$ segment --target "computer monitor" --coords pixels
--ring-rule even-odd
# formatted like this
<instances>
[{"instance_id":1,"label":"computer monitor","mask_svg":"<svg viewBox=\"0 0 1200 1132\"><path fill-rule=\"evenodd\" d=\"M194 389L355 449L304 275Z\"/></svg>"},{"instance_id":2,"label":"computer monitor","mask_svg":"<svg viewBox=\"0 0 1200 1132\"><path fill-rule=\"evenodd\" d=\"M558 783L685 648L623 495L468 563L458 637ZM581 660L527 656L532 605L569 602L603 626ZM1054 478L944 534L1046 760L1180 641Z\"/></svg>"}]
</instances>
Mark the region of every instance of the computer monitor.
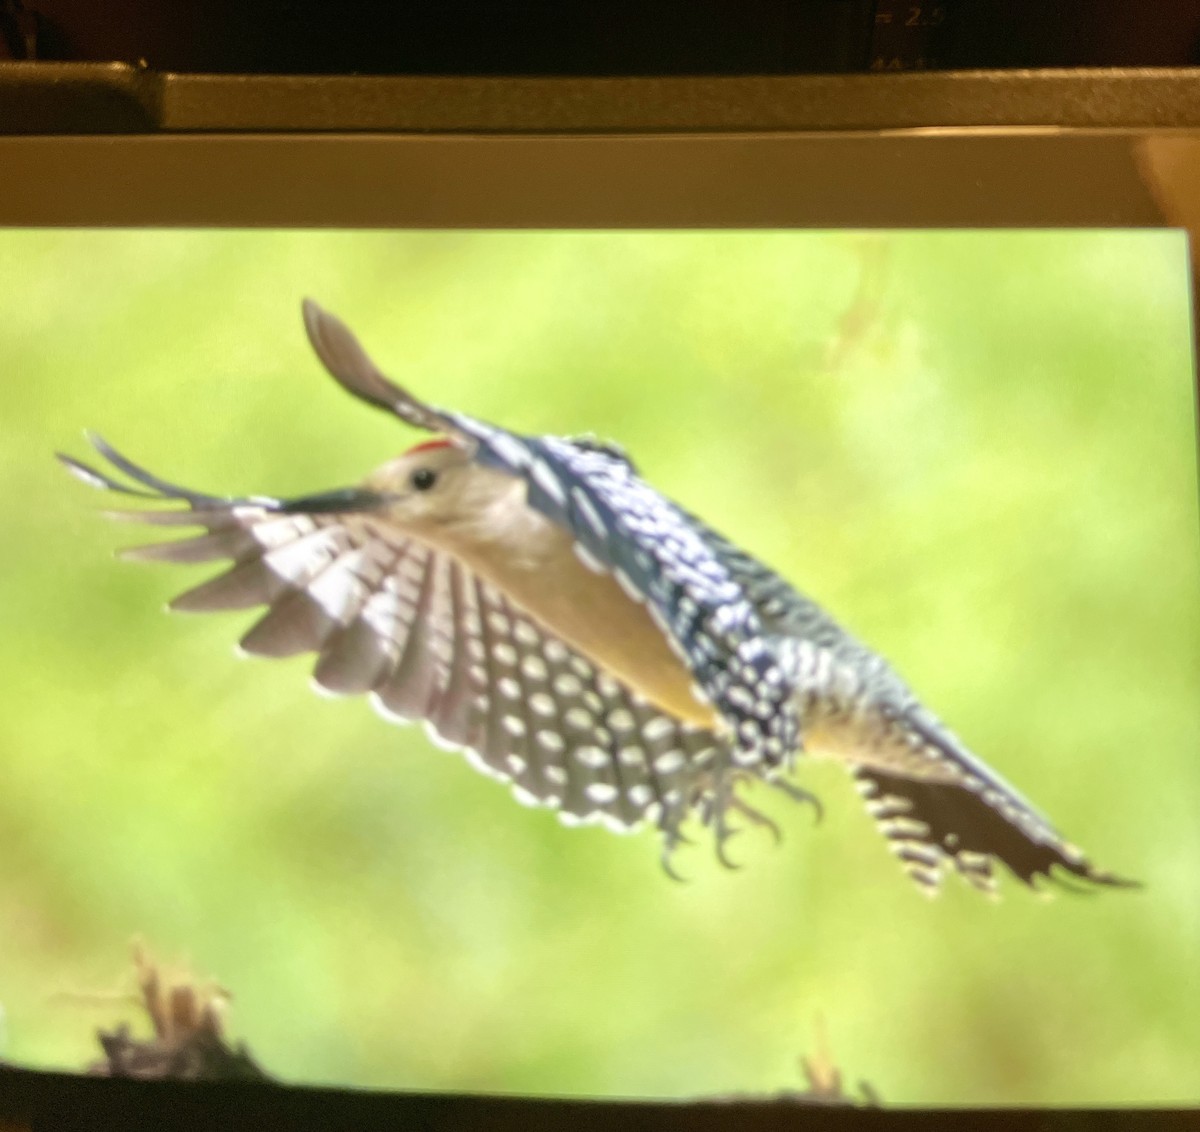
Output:
<instances>
[{"instance_id":1,"label":"computer monitor","mask_svg":"<svg viewBox=\"0 0 1200 1132\"><path fill-rule=\"evenodd\" d=\"M1 681L6 689L0 801L0 995L6 1059L25 1066L79 1068L95 1057L92 1030L114 1023L129 938L233 990L230 1028L272 1072L292 1082L538 1096L682 1098L791 1089L818 1030L845 1074L906 1105L1148 1105L1195 1100L1200 908L1197 453L1188 238L1195 134L1153 129L1137 86L1107 96L1108 119L1036 127L1037 107L941 128L915 97L948 97L950 77L900 76L890 89L822 79L687 88L692 121L666 122L674 88L661 83L604 128L604 84L529 87L557 132L523 132L465 87L408 86L428 122L349 133L293 88L291 131L257 102L219 134L179 86L166 131L0 138L4 409ZM879 835L889 790L855 792L845 755L805 710L782 777L822 801L821 823L755 772L740 789L742 834L720 848L699 804L663 870L654 816L622 839L603 820L578 830L478 768L353 697L311 695L312 652L269 662L230 655L263 611L166 617L162 605L222 567L114 561L113 550L174 536L176 529L107 523L99 512L157 504L87 491L54 460L56 450L150 496L160 489L87 445L85 428L155 475L212 497L239 496L239 535L211 525L208 549L254 557L251 515L287 524L337 511L330 497L429 435L346 394L321 366L321 323L301 320L306 297L349 327L383 373L428 403L528 437L592 435L621 445L646 483L777 572L889 664L966 746L1107 874L1143 885L1127 892L1057 867L1028 886L999 858L992 901L949 854L934 902L896 864L905 839ZM803 92L839 113L834 131L805 128ZM1081 88L1065 78L1042 105L1082 114ZM462 96L457 130L434 113L453 88ZM763 640L789 636L758 604ZM902 94L891 120L867 90ZM518 681L517 700L535 714L537 688ZM721 123L720 90L745 118ZM792 98L786 121L761 90Z\"/></svg>"}]
</instances>

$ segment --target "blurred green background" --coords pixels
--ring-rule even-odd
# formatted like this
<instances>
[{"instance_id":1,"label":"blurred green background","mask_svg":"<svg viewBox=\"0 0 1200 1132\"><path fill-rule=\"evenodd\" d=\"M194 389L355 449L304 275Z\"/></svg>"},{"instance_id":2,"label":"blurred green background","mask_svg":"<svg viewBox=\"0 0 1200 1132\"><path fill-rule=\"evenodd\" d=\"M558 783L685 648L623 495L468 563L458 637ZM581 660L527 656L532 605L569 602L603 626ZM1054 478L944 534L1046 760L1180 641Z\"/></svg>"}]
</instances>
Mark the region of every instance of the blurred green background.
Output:
<instances>
[{"instance_id":1,"label":"blurred green background","mask_svg":"<svg viewBox=\"0 0 1200 1132\"><path fill-rule=\"evenodd\" d=\"M104 996L130 989L126 949L132 936L233 989L232 1027L271 1071L295 1080L438 1089L653 1096L791 1088L823 1017L834 1061L896 1103L1063 1104L1195 1102L1200 1096L1200 554L1185 240L1178 233L331 233L57 231L1 233L0 422L0 993L7 1029L0 1055L25 1064L77 1067L96 1056L91 1031L138 1012ZM95 514L106 501L66 476L51 452L83 453L86 426L164 477L216 493L303 493L353 482L416 437L347 397L321 371L303 339L298 302L306 293L347 320L387 371L433 401L528 433L592 431L624 442L650 481L772 564L895 663L932 708L1103 866L1145 881L1145 891L1041 899L1010 880L994 905L955 880L931 903L900 872L838 767L803 766L801 781L824 796L826 822L761 789L752 796L785 827L781 849L755 830L732 844L745 870L719 869L707 838L676 858L691 883L671 883L658 868L656 835L566 829L410 730L387 725L362 700L326 701L308 692L306 663L235 660L230 647L252 616L165 616L162 602L214 570L117 563L112 548L150 539Z\"/></svg>"}]
</instances>

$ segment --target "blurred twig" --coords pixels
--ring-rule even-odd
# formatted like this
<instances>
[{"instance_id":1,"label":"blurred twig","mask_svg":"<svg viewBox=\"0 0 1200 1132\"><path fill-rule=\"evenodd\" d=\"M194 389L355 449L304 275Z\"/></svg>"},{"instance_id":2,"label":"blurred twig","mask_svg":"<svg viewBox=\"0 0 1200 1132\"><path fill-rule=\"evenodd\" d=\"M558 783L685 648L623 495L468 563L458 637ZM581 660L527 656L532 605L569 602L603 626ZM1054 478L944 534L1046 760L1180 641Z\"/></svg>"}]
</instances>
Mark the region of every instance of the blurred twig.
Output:
<instances>
[{"instance_id":1,"label":"blurred twig","mask_svg":"<svg viewBox=\"0 0 1200 1132\"><path fill-rule=\"evenodd\" d=\"M268 1079L268 1075L259 1067L243 1044L231 1048L223 1034L223 1020L230 993L215 984L198 984L186 969L171 970L156 962L140 944L133 945L133 961L138 979L141 1002L154 1028L151 1039L135 1038L125 1023L112 1032L98 1031L98 1040L106 1056L87 1068L92 1075L157 1079L224 1080Z\"/></svg>"},{"instance_id":2,"label":"blurred twig","mask_svg":"<svg viewBox=\"0 0 1200 1132\"><path fill-rule=\"evenodd\" d=\"M831 1057L823 1018L818 1017L815 1027L815 1052L809 1056L799 1056L799 1066L808 1084L807 1090L785 1090L775 1095L774 1099L780 1102L808 1106L875 1108L880 1107L882 1102L874 1088L867 1081L859 1081L858 1086L861 1098L844 1091L842 1073ZM760 1099L742 1093L716 1099L733 1102Z\"/></svg>"},{"instance_id":3,"label":"blurred twig","mask_svg":"<svg viewBox=\"0 0 1200 1132\"><path fill-rule=\"evenodd\" d=\"M231 994L214 983L198 983L186 967L169 968L157 962L140 944L133 945L133 959L142 1005L151 1023L154 1035L147 1039L134 1038L127 1023L112 1031L97 1032L104 1058L88 1067L87 1073L98 1076L185 1080L271 1080L243 1044L229 1046L224 1034L224 1017ZM842 1071L831 1058L823 1019L817 1018L814 1054L799 1057L799 1065L809 1087L805 1090L784 1090L771 1097L743 1094L704 1099L726 1103L775 1101L786 1104L832 1107L880 1107L879 1096L867 1082L859 1082L860 1097L844 1092Z\"/></svg>"},{"instance_id":4,"label":"blurred twig","mask_svg":"<svg viewBox=\"0 0 1200 1132\"><path fill-rule=\"evenodd\" d=\"M853 296L837 321L836 327L826 347L824 362L827 372L835 373L843 369L853 356L864 351L880 333L883 322L889 279L891 245L887 236L877 233L863 233L851 237L851 247L859 265L858 281Z\"/></svg>"},{"instance_id":5,"label":"blurred twig","mask_svg":"<svg viewBox=\"0 0 1200 1132\"><path fill-rule=\"evenodd\" d=\"M880 1097L867 1081L859 1081L858 1086L863 1098L861 1102L843 1091L843 1073L834 1063L831 1057L823 1018L818 1018L816 1025L816 1052L809 1057L801 1056L799 1060L801 1069L809 1085L807 1093L795 1094L794 1099L816 1104L879 1107L881 1103Z\"/></svg>"}]
</instances>

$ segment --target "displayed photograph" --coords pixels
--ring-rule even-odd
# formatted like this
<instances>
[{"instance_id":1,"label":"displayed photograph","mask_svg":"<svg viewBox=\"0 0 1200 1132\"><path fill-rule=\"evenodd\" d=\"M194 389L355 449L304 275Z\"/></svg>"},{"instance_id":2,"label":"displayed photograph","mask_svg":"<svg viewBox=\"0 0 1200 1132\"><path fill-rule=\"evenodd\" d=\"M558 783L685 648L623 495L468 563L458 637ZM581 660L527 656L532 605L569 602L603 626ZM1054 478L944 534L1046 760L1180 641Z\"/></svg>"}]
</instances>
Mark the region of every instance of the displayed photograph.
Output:
<instances>
[{"instance_id":1,"label":"displayed photograph","mask_svg":"<svg viewBox=\"0 0 1200 1132\"><path fill-rule=\"evenodd\" d=\"M358 1088L560 1097L683 1099L856 1090L860 1100L922 1106L1109 1106L1190 1104L1200 1089L1200 593L1197 403L1187 236L1177 231L353 231L0 229L0 366L8 398L1 419L0 687L0 1059L24 1067L153 1075L217 1055L282 1081Z\"/></svg>"}]
</instances>

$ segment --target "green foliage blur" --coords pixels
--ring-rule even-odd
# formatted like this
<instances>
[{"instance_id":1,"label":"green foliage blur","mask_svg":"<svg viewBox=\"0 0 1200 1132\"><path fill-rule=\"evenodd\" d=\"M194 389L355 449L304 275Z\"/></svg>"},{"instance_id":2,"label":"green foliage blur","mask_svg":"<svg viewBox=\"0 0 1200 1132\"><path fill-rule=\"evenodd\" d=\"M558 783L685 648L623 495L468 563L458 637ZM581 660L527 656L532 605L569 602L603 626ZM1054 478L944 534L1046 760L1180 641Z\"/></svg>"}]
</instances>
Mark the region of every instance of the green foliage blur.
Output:
<instances>
[{"instance_id":1,"label":"green foliage blur","mask_svg":"<svg viewBox=\"0 0 1200 1132\"><path fill-rule=\"evenodd\" d=\"M1170 232L869 233L12 232L0 233L0 531L0 995L10 1061L77 1068L95 1056L92 1031L128 1016L127 946L133 936L233 990L232 1025L268 1069L290 1080L445 1090L663 1096L791 1089L822 1017L836 1062L891 1101L915 1104L1111 1104L1200 1100L1200 593L1195 416L1184 237ZM935 711L1101 865L1145 882L1144 891L1039 897L1008 878L992 904L951 876L940 900L926 901L899 870L840 767L802 761L799 780L824 798L825 822L762 787L750 796L784 827L784 845L753 829L730 844L745 869L723 871L704 832L674 862L690 883L663 876L655 835L567 829L432 745L420 729L389 726L362 699L333 701L309 693L306 663L235 660L231 647L252 615L165 616L162 603L214 569L120 563L111 552L155 534L101 519L107 500L68 477L51 453L87 454L85 427L163 476L207 492L299 494L350 484L418 437L339 391L307 349L298 309L304 294L346 319L387 372L430 400L527 433L594 433L623 442L653 484L765 559L891 660Z\"/></svg>"}]
</instances>

